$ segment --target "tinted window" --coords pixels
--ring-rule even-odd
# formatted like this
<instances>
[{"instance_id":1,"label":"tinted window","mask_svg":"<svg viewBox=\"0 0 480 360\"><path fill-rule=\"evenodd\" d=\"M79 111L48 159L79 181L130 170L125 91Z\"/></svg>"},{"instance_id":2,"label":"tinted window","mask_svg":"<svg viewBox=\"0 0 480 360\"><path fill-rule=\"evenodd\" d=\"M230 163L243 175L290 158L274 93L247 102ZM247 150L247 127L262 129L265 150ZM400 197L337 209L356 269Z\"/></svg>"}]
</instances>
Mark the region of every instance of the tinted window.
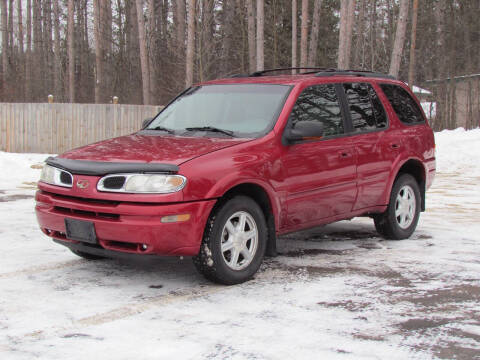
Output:
<instances>
[{"instance_id":1,"label":"tinted window","mask_svg":"<svg viewBox=\"0 0 480 360\"><path fill-rule=\"evenodd\" d=\"M376 130L376 123L372 104L370 100L370 96L367 84L361 83L346 83L344 86L345 93L348 101L351 118L354 132L364 131Z\"/></svg>"},{"instance_id":2,"label":"tinted window","mask_svg":"<svg viewBox=\"0 0 480 360\"><path fill-rule=\"evenodd\" d=\"M366 83L347 83L343 85L348 102L354 132L359 132L375 130L379 128L385 128L387 123L386 115L382 105L375 91L371 85Z\"/></svg>"},{"instance_id":3,"label":"tinted window","mask_svg":"<svg viewBox=\"0 0 480 360\"><path fill-rule=\"evenodd\" d=\"M290 120L293 128L299 123L303 121L317 121L322 123L324 128L324 136L331 136L345 133L344 132L343 120L334 84L325 84L323 85L317 85L307 88L299 96L290 116Z\"/></svg>"},{"instance_id":4,"label":"tinted window","mask_svg":"<svg viewBox=\"0 0 480 360\"><path fill-rule=\"evenodd\" d=\"M376 124L377 128L386 128L387 126L387 117L385 111L381 102L377 94L371 85L368 85L370 97L371 103L372 101L374 116L375 114Z\"/></svg>"},{"instance_id":5,"label":"tinted window","mask_svg":"<svg viewBox=\"0 0 480 360\"><path fill-rule=\"evenodd\" d=\"M393 108L398 117L402 122L410 124L424 122L424 118L423 117L420 109L415 101L409 94L407 91L399 86L390 84L381 84L380 86L387 97Z\"/></svg>"}]
</instances>

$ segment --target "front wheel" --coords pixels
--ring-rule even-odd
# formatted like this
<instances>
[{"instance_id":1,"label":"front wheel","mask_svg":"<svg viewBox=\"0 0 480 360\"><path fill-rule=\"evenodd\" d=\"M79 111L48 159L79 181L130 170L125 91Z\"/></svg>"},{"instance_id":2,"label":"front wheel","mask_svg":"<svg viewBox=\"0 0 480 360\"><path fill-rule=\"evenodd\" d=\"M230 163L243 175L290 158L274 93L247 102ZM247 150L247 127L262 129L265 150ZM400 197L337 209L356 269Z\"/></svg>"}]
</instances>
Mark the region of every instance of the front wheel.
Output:
<instances>
[{"instance_id":1,"label":"front wheel","mask_svg":"<svg viewBox=\"0 0 480 360\"><path fill-rule=\"evenodd\" d=\"M213 211L207 223L199 254L192 259L197 270L208 279L215 282L229 285L241 283L250 279L260 267L265 253L267 237L267 227L264 215L258 204L251 198L244 196L237 196L222 204Z\"/></svg>"},{"instance_id":2,"label":"front wheel","mask_svg":"<svg viewBox=\"0 0 480 360\"><path fill-rule=\"evenodd\" d=\"M407 239L415 230L419 219L421 204L421 196L418 184L414 177L408 174L403 174L398 177L394 183L391 194L389 204L386 211L382 214L376 215L374 219L375 226L378 232L385 238L395 240Z\"/></svg>"}]
</instances>

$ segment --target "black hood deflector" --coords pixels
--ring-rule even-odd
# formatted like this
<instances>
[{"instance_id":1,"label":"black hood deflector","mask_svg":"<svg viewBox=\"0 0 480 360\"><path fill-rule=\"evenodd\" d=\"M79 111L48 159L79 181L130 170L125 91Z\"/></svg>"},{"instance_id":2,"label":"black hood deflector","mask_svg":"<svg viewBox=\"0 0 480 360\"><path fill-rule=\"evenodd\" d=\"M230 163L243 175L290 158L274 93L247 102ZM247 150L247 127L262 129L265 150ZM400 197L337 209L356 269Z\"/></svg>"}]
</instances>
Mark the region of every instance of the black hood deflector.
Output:
<instances>
[{"instance_id":1,"label":"black hood deflector","mask_svg":"<svg viewBox=\"0 0 480 360\"><path fill-rule=\"evenodd\" d=\"M102 162L68 159L56 157L50 157L45 160L47 164L67 171L73 174L99 176L110 174L127 173L176 173L179 171L179 167L173 164L151 163L133 163L111 162Z\"/></svg>"}]
</instances>

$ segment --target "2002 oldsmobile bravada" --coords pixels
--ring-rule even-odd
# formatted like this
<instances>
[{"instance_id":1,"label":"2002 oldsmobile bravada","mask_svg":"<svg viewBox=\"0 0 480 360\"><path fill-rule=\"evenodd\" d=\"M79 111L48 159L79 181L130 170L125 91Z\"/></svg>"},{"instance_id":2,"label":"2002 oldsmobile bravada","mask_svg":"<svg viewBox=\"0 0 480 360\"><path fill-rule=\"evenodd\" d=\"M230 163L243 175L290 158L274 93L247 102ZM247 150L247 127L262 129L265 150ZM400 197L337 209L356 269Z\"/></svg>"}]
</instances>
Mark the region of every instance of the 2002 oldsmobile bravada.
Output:
<instances>
[{"instance_id":1,"label":"2002 oldsmobile bravada","mask_svg":"<svg viewBox=\"0 0 480 360\"><path fill-rule=\"evenodd\" d=\"M357 216L372 216L378 232L387 239L407 239L416 228L420 212L425 209L425 191L431 185L435 172L435 152L434 137L416 98L405 84L386 75L362 71L309 69L304 74L267 76L271 71L201 83L183 92L137 133L85 146L46 160L36 195L36 215L43 232L81 257L97 259L116 253L193 256L193 261L198 270L209 279L226 284L241 283L251 278L258 269L265 254L274 255L277 235Z\"/></svg>"}]
</instances>

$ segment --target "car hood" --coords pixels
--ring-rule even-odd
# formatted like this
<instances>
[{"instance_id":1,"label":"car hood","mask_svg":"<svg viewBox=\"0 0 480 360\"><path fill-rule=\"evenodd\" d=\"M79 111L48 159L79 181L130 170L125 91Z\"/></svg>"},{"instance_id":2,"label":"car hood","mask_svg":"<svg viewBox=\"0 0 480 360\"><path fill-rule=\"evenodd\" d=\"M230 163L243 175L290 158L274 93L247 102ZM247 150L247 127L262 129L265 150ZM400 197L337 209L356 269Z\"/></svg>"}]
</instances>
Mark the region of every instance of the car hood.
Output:
<instances>
[{"instance_id":1,"label":"car hood","mask_svg":"<svg viewBox=\"0 0 480 360\"><path fill-rule=\"evenodd\" d=\"M110 162L122 162L161 163L179 165L187 161L196 157L251 140L252 139L192 137L164 136L156 135L132 134L130 135L109 139L68 151L59 156L62 158L77 160L84 160Z\"/></svg>"}]
</instances>

